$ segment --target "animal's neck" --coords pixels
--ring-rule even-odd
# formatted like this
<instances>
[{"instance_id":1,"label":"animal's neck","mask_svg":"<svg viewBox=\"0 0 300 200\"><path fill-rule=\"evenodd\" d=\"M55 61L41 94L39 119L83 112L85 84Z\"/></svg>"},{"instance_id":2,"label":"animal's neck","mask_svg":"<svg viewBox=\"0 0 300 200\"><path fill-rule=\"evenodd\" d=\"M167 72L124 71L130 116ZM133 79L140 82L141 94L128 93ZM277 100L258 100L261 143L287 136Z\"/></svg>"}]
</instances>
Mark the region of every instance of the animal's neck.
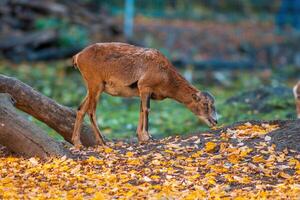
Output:
<instances>
[{"instance_id":1,"label":"animal's neck","mask_svg":"<svg viewBox=\"0 0 300 200\"><path fill-rule=\"evenodd\" d=\"M174 87L171 95L170 96L177 101L187 106L188 105L193 101L192 98L192 94L197 94L195 93L200 92L194 87L186 80L182 77L179 76L174 79L174 83L171 83L176 86Z\"/></svg>"}]
</instances>

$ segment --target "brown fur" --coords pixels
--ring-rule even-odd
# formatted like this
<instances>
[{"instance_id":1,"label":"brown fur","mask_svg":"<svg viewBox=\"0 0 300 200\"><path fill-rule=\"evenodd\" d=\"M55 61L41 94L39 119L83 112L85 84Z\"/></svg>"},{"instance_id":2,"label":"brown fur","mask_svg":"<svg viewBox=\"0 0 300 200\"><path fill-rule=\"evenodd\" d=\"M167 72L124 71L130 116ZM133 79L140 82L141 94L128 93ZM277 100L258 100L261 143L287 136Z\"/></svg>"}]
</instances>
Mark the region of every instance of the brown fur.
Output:
<instances>
[{"instance_id":1,"label":"brown fur","mask_svg":"<svg viewBox=\"0 0 300 200\"><path fill-rule=\"evenodd\" d=\"M293 91L296 103L296 105L297 117L300 118L300 80L294 87Z\"/></svg>"},{"instance_id":2,"label":"brown fur","mask_svg":"<svg viewBox=\"0 0 300 200\"><path fill-rule=\"evenodd\" d=\"M87 95L81 104L78 110L72 139L75 145L80 147L79 132L83 117L87 111L90 116L95 135L98 143L103 144L104 141L96 124L96 118L95 113L97 100L103 91L113 96L132 97L136 96L141 98L141 104L139 124L137 130L138 138L140 142L144 142L150 139L148 131L148 115L150 107L150 99L161 100L168 98L174 99L188 107L194 113L200 118L210 125L216 124L216 114L214 106L214 99L209 93L201 92L186 81L175 69L165 56L155 49L142 48L127 44L121 43L98 43L87 47L73 57L73 63L80 71L85 82L88 91Z\"/></svg>"}]
</instances>

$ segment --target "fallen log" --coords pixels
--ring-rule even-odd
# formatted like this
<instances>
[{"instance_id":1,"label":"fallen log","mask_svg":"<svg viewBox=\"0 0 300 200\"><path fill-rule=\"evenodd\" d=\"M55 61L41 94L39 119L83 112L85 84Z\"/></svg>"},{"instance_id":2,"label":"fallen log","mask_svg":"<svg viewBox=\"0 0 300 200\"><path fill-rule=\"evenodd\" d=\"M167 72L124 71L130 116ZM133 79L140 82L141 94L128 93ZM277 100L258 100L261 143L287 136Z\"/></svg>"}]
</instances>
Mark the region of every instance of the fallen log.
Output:
<instances>
[{"instance_id":1,"label":"fallen log","mask_svg":"<svg viewBox=\"0 0 300 200\"><path fill-rule=\"evenodd\" d=\"M68 47L64 48L50 47L46 49L43 49L35 51L28 51L27 53L23 54L23 60L25 59L31 61L43 60L44 62L45 60L60 59L70 57L71 57L82 49L84 48L80 46L75 46L77 47ZM15 58L13 57L15 56L11 55L12 60ZM22 58L21 59L22 61Z\"/></svg>"},{"instance_id":2,"label":"fallen log","mask_svg":"<svg viewBox=\"0 0 300 200\"><path fill-rule=\"evenodd\" d=\"M76 112L72 109L61 105L57 103L53 100L41 94L29 86L22 82L14 78L8 77L9 76L0 75L0 93L9 93L16 101L15 106L22 111L25 112L48 125L51 128L61 135L62 135L65 140L72 143L71 139L74 125L76 117ZM96 144L92 130L89 125L83 124L81 131L81 140L84 146L93 146Z\"/></svg>"},{"instance_id":3,"label":"fallen log","mask_svg":"<svg viewBox=\"0 0 300 200\"><path fill-rule=\"evenodd\" d=\"M56 30L54 30L48 29L50 30L37 31L25 33L21 35L9 35L5 37L0 38L0 50L4 50L11 49L16 47L21 48L19 47L24 46L29 45L34 47L38 46L42 44L49 43L54 41L58 39L58 34Z\"/></svg>"},{"instance_id":4,"label":"fallen log","mask_svg":"<svg viewBox=\"0 0 300 200\"><path fill-rule=\"evenodd\" d=\"M0 144L6 146L10 151L30 157L35 156L42 158L46 158L50 156L71 156L69 149L71 145L65 142L61 142L57 141L49 136L41 129L21 115L17 112L13 105L14 101L9 94L0 93Z\"/></svg>"},{"instance_id":5,"label":"fallen log","mask_svg":"<svg viewBox=\"0 0 300 200\"><path fill-rule=\"evenodd\" d=\"M16 6L27 7L40 12L41 13L45 14L60 15L65 15L63 14L67 13L68 9L62 4L51 1L47 1L31 0L12 0L10 3L11 5Z\"/></svg>"}]
</instances>

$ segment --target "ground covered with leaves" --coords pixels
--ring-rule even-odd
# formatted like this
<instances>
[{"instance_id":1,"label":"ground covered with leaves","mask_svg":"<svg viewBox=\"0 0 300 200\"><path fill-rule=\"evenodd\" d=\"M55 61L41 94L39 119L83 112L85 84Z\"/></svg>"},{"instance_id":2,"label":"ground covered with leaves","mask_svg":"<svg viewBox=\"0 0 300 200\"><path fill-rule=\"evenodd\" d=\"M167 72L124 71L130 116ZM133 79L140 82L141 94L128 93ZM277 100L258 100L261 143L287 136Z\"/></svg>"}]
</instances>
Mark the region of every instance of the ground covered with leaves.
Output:
<instances>
[{"instance_id":1,"label":"ground covered with leaves","mask_svg":"<svg viewBox=\"0 0 300 200\"><path fill-rule=\"evenodd\" d=\"M279 128L279 124L258 124L245 123L229 128L225 128L212 132L202 133L184 137L170 137L160 140L153 141L146 145L141 145L119 141L111 142L105 147L90 148L79 151L73 150L75 158L71 159L66 157L43 160L36 158L22 158L9 153L2 148L0 162L0 194L3 199L35 198L44 199L120 199L201 199L205 198L212 199L266 199L300 199L300 153L292 150L276 151L275 145L270 143L271 137L268 133Z\"/></svg>"}]
</instances>

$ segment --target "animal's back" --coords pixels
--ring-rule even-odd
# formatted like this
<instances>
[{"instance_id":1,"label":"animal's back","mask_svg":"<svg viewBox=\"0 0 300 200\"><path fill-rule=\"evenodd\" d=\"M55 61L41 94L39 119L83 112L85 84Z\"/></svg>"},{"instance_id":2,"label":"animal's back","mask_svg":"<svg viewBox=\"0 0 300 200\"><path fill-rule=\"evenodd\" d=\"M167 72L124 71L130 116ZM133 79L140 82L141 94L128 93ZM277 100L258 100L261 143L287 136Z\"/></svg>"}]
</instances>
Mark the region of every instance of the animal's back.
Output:
<instances>
[{"instance_id":1,"label":"animal's back","mask_svg":"<svg viewBox=\"0 0 300 200\"><path fill-rule=\"evenodd\" d=\"M150 70L155 72L160 73L162 67L167 67L169 64L167 59L158 51L154 49L144 48L139 47L123 43L97 43L87 47L77 54L77 65L83 75L88 73L89 74L97 74L102 80L107 81L114 81L121 82L125 84L130 84L136 81L145 73Z\"/></svg>"}]
</instances>

